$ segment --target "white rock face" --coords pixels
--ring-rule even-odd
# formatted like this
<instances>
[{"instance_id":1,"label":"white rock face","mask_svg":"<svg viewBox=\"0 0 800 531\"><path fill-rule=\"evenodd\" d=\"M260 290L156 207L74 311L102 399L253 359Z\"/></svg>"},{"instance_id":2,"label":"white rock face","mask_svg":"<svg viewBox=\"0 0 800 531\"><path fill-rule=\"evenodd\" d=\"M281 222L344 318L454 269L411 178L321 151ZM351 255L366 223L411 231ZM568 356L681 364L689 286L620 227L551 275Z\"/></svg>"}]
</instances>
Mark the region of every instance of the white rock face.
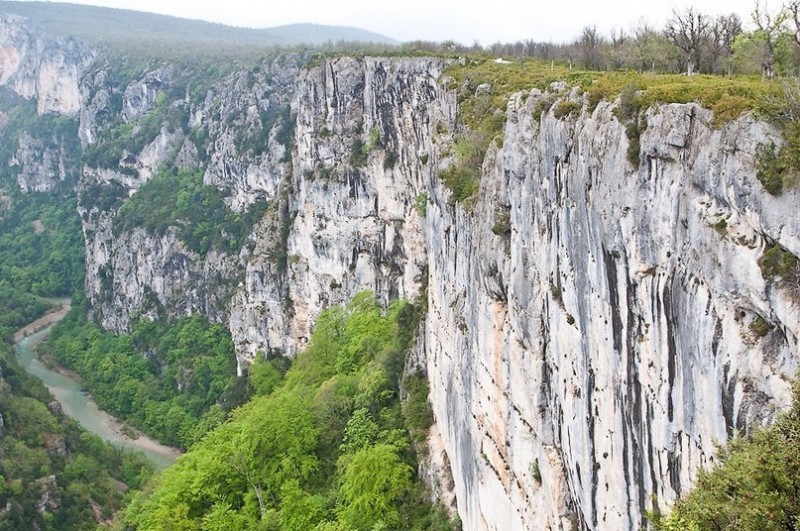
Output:
<instances>
[{"instance_id":1,"label":"white rock face","mask_svg":"<svg viewBox=\"0 0 800 531\"><path fill-rule=\"evenodd\" d=\"M70 170L74 168L74 161L70 160L67 151L63 145L63 139L55 138L54 145L45 145L44 141L35 138L26 132L21 132L18 142L19 147L11 159L10 165L18 171L17 182L22 192L44 192L52 189L60 182L66 179Z\"/></svg>"},{"instance_id":2,"label":"white rock face","mask_svg":"<svg viewBox=\"0 0 800 531\"><path fill-rule=\"evenodd\" d=\"M116 331L160 303L173 314L201 312L229 324L242 367L259 351L292 354L304 346L317 313L367 288L384 301L427 293L428 308L418 360L428 373L436 422L431 437L430 479L436 496L447 504L454 496L465 530L639 529L654 500L664 508L690 487L699 469L713 462L715 440L724 440L735 430L766 423L789 402L789 381L798 368L798 305L784 283L764 279L758 263L767 245L778 243L797 256L800 252L800 218L796 215L797 191L772 198L755 179L755 145L777 138L773 129L746 117L715 131L709 112L694 105L665 105L649 110L638 168L628 163L625 127L617 121L608 102L577 117L533 116L539 92L512 97L501 148L491 147L485 161L479 196L469 210L451 204L437 173L446 165L457 113L456 97L437 82L446 64L438 59L339 59L299 73L292 99L295 145L289 165L273 127L256 150L241 150L277 99L267 77L231 76L192 113L192 125L208 131L206 182L227 191L234 209L263 197L271 206L239 256L193 256L169 232L158 238L138 230L114 236L111 212L83 210L87 240L87 292L103 325ZM749 325L762 320L774 326L761 338ZM93 180L123 182L124 175L98 173ZM81 139L91 143L91 127L82 128ZM238 138L233 124L243 124L245 136ZM86 104L103 103L100 90ZM182 138L164 144L180 148ZM228 307L225 289L234 290Z\"/></svg>"},{"instance_id":3,"label":"white rock face","mask_svg":"<svg viewBox=\"0 0 800 531\"><path fill-rule=\"evenodd\" d=\"M84 69L94 58L93 52L73 39L65 39L45 34L41 30L20 17L12 15L1 15L0 20L0 86L5 86L24 98L37 100L39 114L54 113L71 116L76 115L81 109L79 82Z\"/></svg>"},{"instance_id":4,"label":"white rock face","mask_svg":"<svg viewBox=\"0 0 800 531\"><path fill-rule=\"evenodd\" d=\"M431 124L442 122L452 128L455 117L454 95L447 93L436 83L444 65L440 60L366 59L359 61L343 57L300 75L294 102L296 152L294 156L286 248L288 270L280 272L258 247L247 266L244 285L232 303L230 328L243 362L253 358L256 352L277 349L291 355L306 342L314 319L322 309L349 301L359 290L372 289L384 302L398 297L415 299L424 280L427 257L420 215L413 207L415 197L426 188L438 160ZM269 241L275 238L275 232L257 233L257 239ZM351 156L358 141L359 148L360 158ZM369 146L370 134L376 141Z\"/></svg>"},{"instance_id":5,"label":"white rock face","mask_svg":"<svg viewBox=\"0 0 800 531\"><path fill-rule=\"evenodd\" d=\"M227 202L234 211L244 211L257 200L274 198L281 183L287 179L290 169L291 155L278 137L283 129L287 139L291 138L292 117L289 110L298 70L295 58L290 57L262 63L256 70L237 72L229 76L208 93L201 107L193 114L192 121L195 127L204 127L211 138L204 182L227 192Z\"/></svg>"},{"instance_id":6,"label":"white rock face","mask_svg":"<svg viewBox=\"0 0 800 531\"><path fill-rule=\"evenodd\" d=\"M604 103L591 115L560 121L547 114L540 123L532 114L536 97L512 99L502 150L487 156L480 198L473 214L445 207L441 192L428 210L429 304L426 339L432 402L455 480L459 511L466 529L570 529L574 522L587 529L639 529L654 497L664 506L690 487L698 469L713 460L713 441L726 439L733 429L764 423L789 402L789 380L797 371L797 304L782 287L763 279L758 263L766 241L776 241L797 255L800 221L792 209L798 198L795 191L773 199L754 178L754 146L775 136L766 126L744 118L718 131L710 129L710 113L694 105L669 105L649 110L647 131L642 138L642 166L633 170L627 161L625 132ZM505 241L490 230L500 208L510 212L511 232ZM776 326L767 336L758 339L748 327L758 315ZM724 230L714 227L725 218Z\"/></svg>"}]
</instances>

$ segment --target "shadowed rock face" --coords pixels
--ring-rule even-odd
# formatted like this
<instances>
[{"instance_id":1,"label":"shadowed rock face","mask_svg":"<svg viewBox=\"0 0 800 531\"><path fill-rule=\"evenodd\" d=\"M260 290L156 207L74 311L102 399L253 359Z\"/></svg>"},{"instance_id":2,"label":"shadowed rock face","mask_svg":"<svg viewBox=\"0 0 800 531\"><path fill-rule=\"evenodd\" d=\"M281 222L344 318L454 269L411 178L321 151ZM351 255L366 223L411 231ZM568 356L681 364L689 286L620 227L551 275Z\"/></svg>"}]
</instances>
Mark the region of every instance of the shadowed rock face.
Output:
<instances>
[{"instance_id":1,"label":"shadowed rock face","mask_svg":"<svg viewBox=\"0 0 800 531\"><path fill-rule=\"evenodd\" d=\"M189 106L190 125L208 135L203 154L181 132L164 129L155 141L123 161L137 173L84 167L81 187L118 185L129 196L166 160L205 167L205 182L226 191L231 208L241 209L261 198L272 205L238 255L210 252L203 258L184 248L172 230L160 238L140 229L114 234L115 209L80 204L87 244L87 296L101 325L124 331L134 316L153 314L155 306L170 315L200 313L229 324L242 368L260 351L293 354L303 347L318 312L369 288L383 301L425 294L428 309L413 359L428 372L435 419L428 476L441 500L455 499L465 529L637 529L655 500L664 508L690 487L699 469L713 461L713 441L770 421L789 401L789 380L797 369L797 305L789 282L764 279L758 262L766 246L778 243L796 256L800 251L800 221L796 191L770 197L755 178L755 147L778 138L768 126L745 117L716 131L709 112L695 105L665 105L649 109L638 168L627 162L627 138L609 103L601 103L593 113L558 120L551 114L533 116L540 92L511 97L501 146L488 149L479 195L468 209L453 204L437 174L451 163L457 108L455 93L444 89L445 61L437 59L338 58L306 70L279 61L228 76ZM81 102L58 111L81 116L80 138L85 147L96 140L109 94L93 88L103 73L82 81ZM123 90L126 117L140 117L172 75L165 70L149 73ZM19 78L24 49L5 46L0 79L26 97L41 97ZM269 113L289 105L293 131L288 149ZM267 127L258 150L241 151L239 139ZM750 327L761 320L773 326L762 336Z\"/></svg>"}]
</instances>

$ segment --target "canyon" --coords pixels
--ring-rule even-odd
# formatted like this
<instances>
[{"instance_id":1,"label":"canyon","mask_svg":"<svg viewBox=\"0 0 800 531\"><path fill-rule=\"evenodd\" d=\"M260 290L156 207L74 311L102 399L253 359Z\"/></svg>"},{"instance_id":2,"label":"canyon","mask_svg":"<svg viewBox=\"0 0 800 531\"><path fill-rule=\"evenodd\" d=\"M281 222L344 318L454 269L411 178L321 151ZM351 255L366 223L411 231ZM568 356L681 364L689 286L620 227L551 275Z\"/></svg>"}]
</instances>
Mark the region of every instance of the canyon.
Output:
<instances>
[{"instance_id":1,"label":"canyon","mask_svg":"<svg viewBox=\"0 0 800 531\"><path fill-rule=\"evenodd\" d=\"M505 127L483 157L478 194L458 202L439 175L458 163L461 103L449 68L460 60L435 57L328 57L310 62L296 52L280 52L202 83L167 63L120 82L92 48L77 40L49 35L17 16L0 15L0 86L35 104L37 112L76 121L76 144L20 134L14 156L20 189L34 194L75 173L86 249L86 294L92 318L111 332L123 333L138 318L169 318L199 313L228 327L235 344L240 375L259 354L294 356L307 343L316 315L367 288L385 304L394 299L422 300L427 307L405 370L426 373L434 415L423 472L436 499L459 515L465 529L639 529L647 511L667 509L715 459L715 443L769 422L791 402L791 382L798 368L797 294L790 283L764 273L761 259L769 249L800 255L797 190L770 196L756 178L757 145L782 142L777 128L748 114L717 127L710 111L695 103L656 104L645 111L637 164L629 161L626 129L614 113L620 101L602 101L591 110L583 92L560 83L513 93L505 106ZM165 166L202 172L204 183L220 189L231 212L245 213L261 200L269 206L237 250L213 248L200 254L183 242L176 225L161 233L115 224L121 207ZM110 163L73 156L69 149L98 150L124 125L137 132L155 111L186 118L179 126L165 119L144 142L130 143ZM557 102L573 102L581 111L556 117ZM469 89L474 94L493 90L483 85Z\"/></svg>"}]
</instances>

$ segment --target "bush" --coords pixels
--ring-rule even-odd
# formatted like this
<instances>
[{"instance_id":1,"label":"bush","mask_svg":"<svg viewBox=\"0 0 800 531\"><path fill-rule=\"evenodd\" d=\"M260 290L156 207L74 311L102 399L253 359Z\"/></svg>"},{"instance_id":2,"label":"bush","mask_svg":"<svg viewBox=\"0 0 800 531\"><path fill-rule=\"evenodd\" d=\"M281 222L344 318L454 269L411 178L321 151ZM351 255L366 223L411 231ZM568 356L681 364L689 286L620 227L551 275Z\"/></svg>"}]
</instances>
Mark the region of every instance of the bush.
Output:
<instances>
[{"instance_id":1,"label":"bush","mask_svg":"<svg viewBox=\"0 0 800 531\"><path fill-rule=\"evenodd\" d=\"M713 127L719 128L726 124L739 118L745 112L752 108L752 100L741 96L732 95L728 94L724 94L716 103L711 106L714 116L712 122Z\"/></svg>"},{"instance_id":2,"label":"bush","mask_svg":"<svg viewBox=\"0 0 800 531\"><path fill-rule=\"evenodd\" d=\"M646 119L641 116L641 112L645 105L644 99L638 85L633 84L627 86L620 95L619 102L613 112L614 115L625 127L626 136L629 142L627 152L627 159L634 167L638 168L641 156L640 138L647 125Z\"/></svg>"},{"instance_id":3,"label":"bush","mask_svg":"<svg viewBox=\"0 0 800 531\"><path fill-rule=\"evenodd\" d=\"M461 203L477 194L479 188L480 174L480 170L473 167L452 167L441 172L440 177L447 188L451 190L452 194L449 202L450 204Z\"/></svg>"},{"instance_id":4,"label":"bush","mask_svg":"<svg viewBox=\"0 0 800 531\"><path fill-rule=\"evenodd\" d=\"M422 192L415 197L413 205L414 210L422 217L426 217L428 199L428 195L426 192Z\"/></svg>"},{"instance_id":5,"label":"bush","mask_svg":"<svg viewBox=\"0 0 800 531\"><path fill-rule=\"evenodd\" d=\"M759 262L762 272L763 278L774 280L779 278L785 280L795 280L797 275L798 267L798 260L795 256L780 245L776 243L766 247L764 252Z\"/></svg>"},{"instance_id":6,"label":"bush","mask_svg":"<svg viewBox=\"0 0 800 531\"><path fill-rule=\"evenodd\" d=\"M782 193L783 187L784 176L786 172L786 166L775 147L774 143L758 145L756 151L756 177L770 195L778 196Z\"/></svg>"},{"instance_id":7,"label":"bush","mask_svg":"<svg viewBox=\"0 0 800 531\"><path fill-rule=\"evenodd\" d=\"M478 191L482 169L482 165L486 150L483 139L484 135L479 132L472 132L465 134L457 135L453 145L456 160L452 166L439 174L446 187L452 191L450 204L462 203L476 195Z\"/></svg>"},{"instance_id":8,"label":"bush","mask_svg":"<svg viewBox=\"0 0 800 531\"><path fill-rule=\"evenodd\" d=\"M581 102L566 99L562 99L555 107L553 111L554 117L559 120L567 117L580 114L583 106Z\"/></svg>"},{"instance_id":9,"label":"bush","mask_svg":"<svg viewBox=\"0 0 800 531\"><path fill-rule=\"evenodd\" d=\"M492 230L493 234L500 236L501 235L506 236L511 233L511 215L509 207L498 207L495 213L495 221Z\"/></svg>"},{"instance_id":10,"label":"bush","mask_svg":"<svg viewBox=\"0 0 800 531\"><path fill-rule=\"evenodd\" d=\"M752 333L756 336L760 338L764 337L775 327L767 321L761 316L756 316L756 318L750 323L749 328Z\"/></svg>"},{"instance_id":11,"label":"bush","mask_svg":"<svg viewBox=\"0 0 800 531\"><path fill-rule=\"evenodd\" d=\"M419 444L424 443L433 420L433 415L430 404L428 400L429 388L428 382L424 375L418 374L413 374L406 377L405 384L408 396L404 411L405 423L409 430L414 440Z\"/></svg>"}]
</instances>

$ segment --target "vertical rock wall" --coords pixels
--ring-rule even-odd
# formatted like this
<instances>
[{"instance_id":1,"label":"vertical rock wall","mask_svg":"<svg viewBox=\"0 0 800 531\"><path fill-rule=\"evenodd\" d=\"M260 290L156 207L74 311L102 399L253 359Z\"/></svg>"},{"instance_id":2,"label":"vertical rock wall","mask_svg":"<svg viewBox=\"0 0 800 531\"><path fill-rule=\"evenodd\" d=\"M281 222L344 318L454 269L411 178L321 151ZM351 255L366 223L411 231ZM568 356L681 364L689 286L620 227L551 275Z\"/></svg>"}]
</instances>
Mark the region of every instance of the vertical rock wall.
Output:
<instances>
[{"instance_id":1,"label":"vertical rock wall","mask_svg":"<svg viewBox=\"0 0 800 531\"><path fill-rule=\"evenodd\" d=\"M436 422L431 435L434 492L445 501L454 495L465 530L634 529L655 502L664 507L689 488L698 470L713 461L714 441L769 421L789 400L789 381L798 367L797 291L792 279L766 278L758 263L767 248L779 245L797 256L800 250L797 191L770 197L755 179L755 146L777 139L773 129L745 117L720 129L711 128L711 114L695 105L665 105L649 109L639 165L627 161L627 139L608 102L575 117L534 116L539 91L512 97L501 147L491 147L485 159L479 196L467 206L455 204L437 175L448 166L458 110L455 96L440 83L447 61L421 58L338 58L302 71L286 62L231 74L199 98L186 94L190 133L166 126L138 153L124 153L115 167L84 167L80 188L87 252L87 294L96 317L105 327L121 332L137 316L203 313L230 326L242 367L259 352L293 353L303 347L318 312L369 288L382 299L427 297L428 308L417 358L428 373ZM132 123L146 114L175 79L170 68L151 72L115 94L100 71L78 82L93 55L73 42L37 37L20 19L0 17L0 83L25 98L36 99L39 112L80 116L80 143L87 150L102 138L117 97L123 123ZM172 230L159 237L140 229L114 234L114 210L164 163L205 168L204 181L226 192L230 207L240 211L261 199L271 205L238 254L210 253L202 258L184 248ZM24 136L17 157L57 169L59 161ZM23 179L33 191L41 187L35 175ZM106 205L103 189L119 195Z\"/></svg>"}]
</instances>

